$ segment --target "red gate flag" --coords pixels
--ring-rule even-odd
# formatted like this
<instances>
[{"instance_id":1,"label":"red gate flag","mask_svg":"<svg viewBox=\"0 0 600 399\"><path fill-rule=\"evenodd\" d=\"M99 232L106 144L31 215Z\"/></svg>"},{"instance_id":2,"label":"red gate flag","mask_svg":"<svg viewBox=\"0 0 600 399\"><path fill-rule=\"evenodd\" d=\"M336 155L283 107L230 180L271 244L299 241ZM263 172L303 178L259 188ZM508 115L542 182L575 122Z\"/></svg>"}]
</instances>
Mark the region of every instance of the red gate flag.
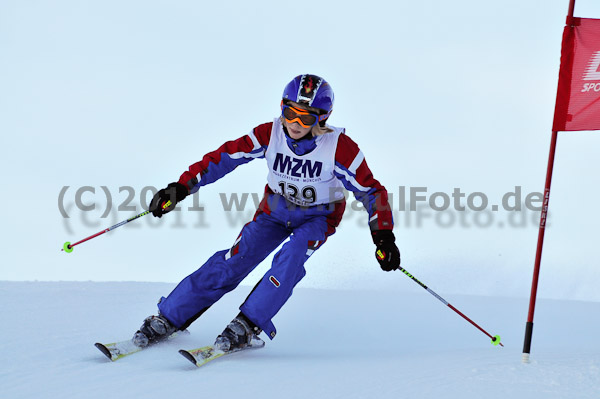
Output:
<instances>
[{"instance_id":1,"label":"red gate flag","mask_svg":"<svg viewBox=\"0 0 600 399\"><path fill-rule=\"evenodd\" d=\"M553 131L600 130L600 19L590 19L569 17L564 29L561 56L561 62L555 112L553 126Z\"/></svg>"}]
</instances>

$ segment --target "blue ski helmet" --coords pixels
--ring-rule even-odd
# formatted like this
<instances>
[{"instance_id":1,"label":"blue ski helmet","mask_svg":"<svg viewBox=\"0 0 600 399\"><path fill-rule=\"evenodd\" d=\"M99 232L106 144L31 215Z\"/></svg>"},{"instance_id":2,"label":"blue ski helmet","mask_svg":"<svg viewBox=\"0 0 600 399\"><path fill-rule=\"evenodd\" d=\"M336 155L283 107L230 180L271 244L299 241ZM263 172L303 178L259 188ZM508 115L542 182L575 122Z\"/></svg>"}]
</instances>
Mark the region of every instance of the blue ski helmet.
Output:
<instances>
[{"instance_id":1,"label":"blue ski helmet","mask_svg":"<svg viewBox=\"0 0 600 399\"><path fill-rule=\"evenodd\" d=\"M319 76L307 74L303 74L295 77L292 81L288 83L283 92L282 96L284 103L287 101L292 101L305 104L311 107L323 110L322 115L326 115L325 119L329 117L332 111L334 100L334 93L329 83Z\"/></svg>"}]
</instances>

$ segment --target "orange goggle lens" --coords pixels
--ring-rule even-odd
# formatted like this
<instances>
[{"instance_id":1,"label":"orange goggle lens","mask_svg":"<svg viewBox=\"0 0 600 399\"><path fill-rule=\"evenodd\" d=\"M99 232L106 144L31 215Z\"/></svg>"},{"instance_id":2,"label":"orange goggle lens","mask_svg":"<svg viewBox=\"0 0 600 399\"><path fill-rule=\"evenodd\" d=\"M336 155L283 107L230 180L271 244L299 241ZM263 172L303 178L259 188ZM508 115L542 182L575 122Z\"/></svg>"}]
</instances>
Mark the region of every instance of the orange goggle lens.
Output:
<instances>
[{"instance_id":1,"label":"orange goggle lens","mask_svg":"<svg viewBox=\"0 0 600 399\"><path fill-rule=\"evenodd\" d=\"M291 106L285 105L282 108L282 115L288 123L298 122L302 127L306 128L311 127L315 125L319 122L319 116L316 114L310 113L307 111L295 108Z\"/></svg>"}]
</instances>

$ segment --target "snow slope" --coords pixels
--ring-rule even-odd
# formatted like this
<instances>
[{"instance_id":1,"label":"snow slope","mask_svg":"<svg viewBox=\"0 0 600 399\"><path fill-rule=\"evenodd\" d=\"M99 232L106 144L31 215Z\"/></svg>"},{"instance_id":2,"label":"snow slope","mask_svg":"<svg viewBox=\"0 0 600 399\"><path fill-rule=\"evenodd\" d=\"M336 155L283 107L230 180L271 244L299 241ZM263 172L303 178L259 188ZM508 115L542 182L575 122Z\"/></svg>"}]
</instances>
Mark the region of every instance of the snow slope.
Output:
<instances>
[{"instance_id":1,"label":"snow slope","mask_svg":"<svg viewBox=\"0 0 600 399\"><path fill-rule=\"evenodd\" d=\"M177 353L177 349L198 347L210 343L234 315L251 287L242 287L225 297L190 328L190 335L112 363L92 345L97 341L109 342L127 338L135 331L144 317L155 312L155 301L173 288L174 284L118 282L0 282L0 297L3 307L0 334L0 385L2 398L157 398L176 397L215 398L502 398L600 398L600 351L597 346L600 304L591 302L542 300L538 302L531 364L522 364L520 360L527 300L468 296L447 296L447 300L493 334L501 334L505 348L491 346L488 338L424 291L417 293L299 289L275 320L280 335L264 349L232 355L198 370ZM406 279L399 274L390 278Z\"/></svg>"}]
</instances>

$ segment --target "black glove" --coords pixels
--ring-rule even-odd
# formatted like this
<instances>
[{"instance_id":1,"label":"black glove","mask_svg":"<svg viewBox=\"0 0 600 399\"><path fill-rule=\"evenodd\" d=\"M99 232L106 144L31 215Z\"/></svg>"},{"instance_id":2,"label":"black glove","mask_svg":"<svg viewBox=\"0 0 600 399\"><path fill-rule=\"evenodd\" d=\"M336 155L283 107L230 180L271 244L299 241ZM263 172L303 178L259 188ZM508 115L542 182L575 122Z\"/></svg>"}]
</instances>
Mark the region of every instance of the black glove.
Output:
<instances>
[{"instance_id":1,"label":"black glove","mask_svg":"<svg viewBox=\"0 0 600 399\"><path fill-rule=\"evenodd\" d=\"M400 253L395 243L395 236L391 230L377 230L372 232L373 241L377 248L375 254L376 258L379 263L382 270L387 271L397 270L400 265Z\"/></svg>"},{"instance_id":2,"label":"black glove","mask_svg":"<svg viewBox=\"0 0 600 399\"><path fill-rule=\"evenodd\" d=\"M176 208L177 203L186 198L189 193L187 187L182 184L174 182L176 183L171 183L165 188L158 191L154 196L151 201L149 208L153 215L154 216L160 218L164 214L165 214Z\"/></svg>"}]
</instances>

